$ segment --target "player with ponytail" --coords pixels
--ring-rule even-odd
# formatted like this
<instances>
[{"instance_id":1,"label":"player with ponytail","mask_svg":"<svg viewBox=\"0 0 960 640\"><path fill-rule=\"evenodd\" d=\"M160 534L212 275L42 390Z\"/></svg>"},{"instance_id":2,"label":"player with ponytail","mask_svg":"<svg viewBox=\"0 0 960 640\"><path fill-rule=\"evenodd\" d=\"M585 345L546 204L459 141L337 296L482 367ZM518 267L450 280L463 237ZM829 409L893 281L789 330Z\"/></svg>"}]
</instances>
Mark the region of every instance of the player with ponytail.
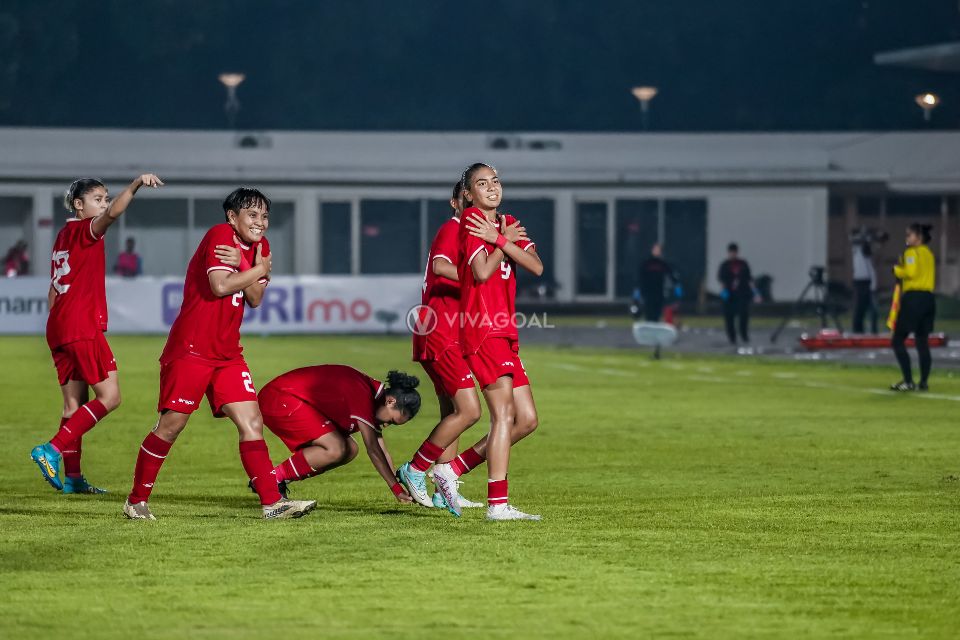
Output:
<instances>
[{"instance_id":1,"label":"player with ponytail","mask_svg":"<svg viewBox=\"0 0 960 640\"><path fill-rule=\"evenodd\" d=\"M899 304L899 309L893 328L892 347L902 373L902 380L890 386L893 391L928 391L928 379L932 366L932 359L928 342L929 334L933 331L936 306L934 294L936 269L934 256L929 247L932 225L914 223L906 229L906 249L898 265L894 266L894 274L899 280L902 293ZM915 385L912 376L910 357L906 349L906 340L910 333L914 334L920 369L919 385Z\"/></svg>"},{"instance_id":2,"label":"player with ponytail","mask_svg":"<svg viewBox=\"0 0 960 640\"><path fill-rule=\"evenodd\" d=\"M383 438L383 426L404 424L416 416L421 404L417 377L398 371L389 371L386 385L349 366L328 364L301 368L283 374L271 381L260 390L259 399L264 425L285 443L293 455L273 469L281 491L285 495L288 483L307 479L351 462L358 454L358 447L351 435L359 431L371 462L399 502L411 502L411 498L394 476L392 460Z\"/></svg>"}]
</instances>

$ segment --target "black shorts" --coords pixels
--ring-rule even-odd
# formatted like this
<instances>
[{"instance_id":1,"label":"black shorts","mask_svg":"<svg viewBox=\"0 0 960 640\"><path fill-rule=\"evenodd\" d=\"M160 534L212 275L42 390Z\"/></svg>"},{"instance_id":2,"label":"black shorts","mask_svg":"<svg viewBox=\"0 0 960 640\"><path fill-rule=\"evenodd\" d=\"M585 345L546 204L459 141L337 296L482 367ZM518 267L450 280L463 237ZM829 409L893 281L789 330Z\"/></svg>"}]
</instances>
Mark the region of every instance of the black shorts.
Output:
<instances>
[{"instance_id":1,"label":"black shorts","mask_svg":"<svg viewBox=\"0 0 960 640\"><path fill-rule=\"evenodd\" d=\"M907 291L901 297L899 313L896 322L895 331L902 334L919 333L929 334L933 331L936 309L935 298L932 292L924 291Z\"/></svg>"}]
</instances>

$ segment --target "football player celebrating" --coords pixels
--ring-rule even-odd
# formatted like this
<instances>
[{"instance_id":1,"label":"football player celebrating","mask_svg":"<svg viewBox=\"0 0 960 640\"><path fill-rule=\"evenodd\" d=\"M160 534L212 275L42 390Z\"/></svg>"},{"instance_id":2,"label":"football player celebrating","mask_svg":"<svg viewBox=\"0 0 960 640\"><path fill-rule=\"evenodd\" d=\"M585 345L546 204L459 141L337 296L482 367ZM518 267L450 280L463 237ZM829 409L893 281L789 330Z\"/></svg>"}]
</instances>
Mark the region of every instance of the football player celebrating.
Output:
<instances>
[{"instance_id":1,"label":"football player celebrating","mask_svg":"<svg viewBox=\"0 0 960 640\"><path fill-rule=\"evenodd\" d=\"M265 425L287 445L293 455L274 469L275 477L285 495L287 483L312 477L348 463L357 456L358 446L351 436L359 431L371 462L399 502L410 503L411 498L394 476L392 460L382 435L383 425L403 425L416 416L421 404L417 378L398 371L389 371L386 385L349 366L328 364L301 368L283 374L268 383L258 394Z\"/></svg>"},{"instance_id":2,"label":"football player celebrating","mask_svg":"<svg viewBox=\"0 0 960 640\"><path fill-rule=\"evenodd\" d=\"M89 178L77 180L71 184L64 197L64 207L74 215L57 235L53 248L48 304L50 310L46 327L47 341L53 357L63 398L63 406L59 430L50 441L34 448L31 457L48 483L65 493L98 494L105 491L88 483L81 472L82 436L120 404L120 393L116 362L105 336L108 318L105 290L105 263L104 234L125 211L140 188L144 186L158 188L164 184L155 174L144 174L137 178L111 202L104 182ZM88 401L88 387L93 387L94 399ZM65 478L60 478L61 462Z\"/></svg>"},{"instance_id":3,"label":"football player celebrating","mask_svg":"<svg viewBox=\"0 0 960 640\"><path fill-rule=\"evenodd\" d=\"M160 417L155 428L145 437L138 454L132 490L122 512L131 519L155 519L147 504L163 461L205 394L215 417L230 417L238 429L240 457L244 468L259 495L264 519L301 517L314 508L314 501L288 501L280 495L263 433L263 423L252 378L242 354L239 331L246 305L258 307L272 271L269 244L264 236L269 224L270 200L257 189L239 188L227 196L223 204L226 221L211 228L201 241L187 268L181 309L171 329L161 357L159 411ZM218 245L237 247L242 254L239 269L223 265L215 252Z\"/></svg>"},{"instance_id":4,"label":"football player celebrating","mask_svg":"<svg viewBox=\"0 0 960 640\"><path fill-rule=\"evenodd\" d=\"M525 237L513 243L504 232L517 221L510 215L499 215L497 211L502 199L502 189L497 172L486 164L478 163L466 168L462 177L465 204L473 205L463 211L458 238L458 273L460 284L460 346L483 393L491 416L491 427L488 435L452 462L434 466L435 482L450 505L456 501L456 479L486 458L488 471L488 520L540 520L540 515L527 514L509 505L507 475L511 446L534 431L538 423L537 412L527 376L520 358L515 313L516 280L515 265L539 276L543 273L543 267L533 242Z\"/></svg>"},{"instance_id":5,"label":"football player celebrating","mask_svg":"<svg viewBox=\"0 0 960 640\"><path fill-rule=\"evenodd\" d=\"M458 437L480 419L480 406L472 374L459 343L459 321L460 287L456 264L460 223L462 181L457 181L450 202L454 215L440 227L431 245L422 290L422 300L413 330L413 360L419 362L434 384L440 408L441 420L411 459L397 470L397 476L418 504L448 509L459 517L461 508L484 506L465 499L458 491L457 500L452 505L445 499L442 491L436 491L431 499L427 492L425 479L430 465L448 463L457 458ZM526 237L523 228L517 223L506 230L511 240L516 242ZM473 466L480 464L471 448L464 453Z\"/></svg>"}]
</instances>

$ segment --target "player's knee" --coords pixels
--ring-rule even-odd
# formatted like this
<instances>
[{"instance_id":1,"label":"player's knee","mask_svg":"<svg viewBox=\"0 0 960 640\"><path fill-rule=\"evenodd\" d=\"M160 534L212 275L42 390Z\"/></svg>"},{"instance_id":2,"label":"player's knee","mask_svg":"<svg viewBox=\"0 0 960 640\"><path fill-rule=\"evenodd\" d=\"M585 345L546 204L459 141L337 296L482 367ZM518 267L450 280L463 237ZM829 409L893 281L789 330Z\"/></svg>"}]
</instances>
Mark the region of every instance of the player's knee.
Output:
<instances>
[{"instance_id":1,"label":"player's knee","mask_svg":"<svg viewBox=\"0 0 960 640\"><path fill-rule=\"evenodd\" d=\"M517 425L522 436L527 436L534 432L538 426L538 418L536 414L528 415L519 417L517 421Z\"/></svg>"},{"instance_id":2,"label":"player's knee","mask_svg":"<svg viewBox=\"0 0 960 640\"><path fill-rule=\"evenodd\" d=\"M121 403L121 398L119 389L110 391L98 396L97 399L104 407L108 413L117 409Z\"/></svg>"},{"instance_id":3,"label":"player's knee","mask_svg":"<svg viewBox=\"0 0 960 640\"><path fill-rule=\"evenodd\" d=\"M479 421L481 417L481 410L478 404L474 406L467 406L458 411L458 416L464 429L471 427Z\"/></svg>"}]
</instances>

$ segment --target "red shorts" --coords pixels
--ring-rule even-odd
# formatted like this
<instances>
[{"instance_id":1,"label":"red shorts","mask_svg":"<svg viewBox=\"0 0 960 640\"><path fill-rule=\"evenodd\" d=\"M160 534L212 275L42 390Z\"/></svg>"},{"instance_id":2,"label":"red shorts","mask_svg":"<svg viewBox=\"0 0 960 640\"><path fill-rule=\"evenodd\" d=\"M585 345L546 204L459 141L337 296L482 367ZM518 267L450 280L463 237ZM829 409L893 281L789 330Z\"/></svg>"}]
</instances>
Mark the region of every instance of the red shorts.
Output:
<instances>
[{"instance_id":1,"label":"red shorts","mask_svg":"<svg viewBox=\"0 0 960 640\"><path fill-rule=\"evenodd\" d=\"M421 365L434 384L437 396L444 396L452 398L460 389L474 389L475 383L468 363L458 348L450 348L441 353L439 357L434 360L420 361Z\"/></svg>"},{"instance_id":2,"label":"red shorts","mask_svg":"<svg viewBox=\"0 0 960 640\"><path fill-rule=\"evenodd\" d=\"M222 408L226 404L250 401L257 402L257 396L247 364L243 358L226 361L214 361L188 355L160 365L160 393L157 411L171 410L188 414L196 410L205 393L214 417L223 417Z\"/></svg>"},{"instance_id":3,"label":"red shorts","mask_svg":"<svg viewBox=\"0 0 960 640\"><path fill-rule=\"evenodd\" d=\"M260 406L265 426L280 439L292 452L317 439L338 429L335 424L311 405L292 395L269 387L261 391L259 398Z\"/></svg>"},{"instance_id":4,"label":"red shorts","mask_svg":"<svg viewBox=\"0 0 960 640\"><path fill-rule=\"evenodd\" d=\"M466 356L469 366L482 390L492 384L499 378L506 375L513 376L513 388L529 385L529 380L518 354L517 345L507 338L494 337L484 340L477 352Z\"/></svg>"},{"instance_id":5,"label":"red shorts","mask_svg":"<svg viewBox=\"0 0 960 640\"><path fill-rule=\"evenodd\" d=\"M62 345L51 351L58 376L59 383L62 387L70 380L83 381L89 385L93 385L102 381L108 377L109 372L117 370L115 358L103 333L99 332L94 339L76 341Z\"/></svg>"}]
</instances>

